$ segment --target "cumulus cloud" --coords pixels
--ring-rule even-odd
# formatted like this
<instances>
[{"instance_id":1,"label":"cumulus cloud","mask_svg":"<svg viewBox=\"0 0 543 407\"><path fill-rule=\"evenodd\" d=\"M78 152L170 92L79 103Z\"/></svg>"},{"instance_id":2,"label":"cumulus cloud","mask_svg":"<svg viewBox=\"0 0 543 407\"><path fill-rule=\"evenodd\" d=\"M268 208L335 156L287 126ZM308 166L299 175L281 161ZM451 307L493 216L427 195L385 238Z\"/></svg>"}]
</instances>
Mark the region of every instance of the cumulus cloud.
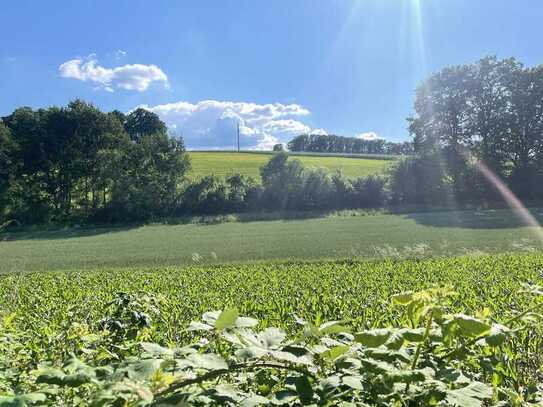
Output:
<instances>
[{"instance_id":1,"label":"cumulus cloud","mask_svg":"<svg viewBox=\"0 0 543 407\"><path fill-rule=\"evenodd\" d=\"M168 77L157 65L128 64L111 68L107 68L99 65L95 55L91 55L86 58L76 58L65 62L59 66L59 70L61 77L75 79L93 84L98 88L113 92L115 88L119 88L127 90L132 90L140 92L147 90L153 82L161 82L163 86L168 87Z\"/></svg>"},{"instance_id":2,"label":"cumulus cloud","mask_svg":"<svg viewBox=\"0 0 543 407\"><path fill-rule=\"evenodd\" d=\"M304 107L297 104L283 104L279 103L267 104L209 100L196 103L181 102L151 106L139 106L158 114L174 133L183 136L187 147L196 149L213 148L233 148L236 144L237 127L239 123L241 147L247 149L271 149L274 144L282 142L287 142L292 138L302 133L318 132L322 134L327 134L323 129L314 129L302 122L302 118L309 115L310 111Z\"/></svg>"},{"instance_id":3,"label":"cumulus cloud","mask_svg":"<svg viewBox=\"0 0 543 407\"><path fill-rule=\"evenodd\" d=\"M357 138L370 141L373 140L375 140L384 139L377 134L378 133L372 132L365 132L355 135L356 139Z\"/></svg>"}]
</instances>

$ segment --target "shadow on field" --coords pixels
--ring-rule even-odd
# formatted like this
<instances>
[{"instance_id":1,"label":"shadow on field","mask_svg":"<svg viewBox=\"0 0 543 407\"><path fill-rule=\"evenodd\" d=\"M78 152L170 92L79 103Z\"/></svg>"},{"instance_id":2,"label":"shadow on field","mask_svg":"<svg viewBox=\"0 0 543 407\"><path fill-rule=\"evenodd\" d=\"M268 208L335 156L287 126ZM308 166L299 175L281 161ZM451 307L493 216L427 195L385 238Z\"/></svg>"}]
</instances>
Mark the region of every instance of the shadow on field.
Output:
<instances>
[{"instance_id":1,"label":"shadow on field","mask_svg":"<svg viewBox=\"0 0 543 407\"><path fill-rule=\"evenodd\" d=\"M6 242L24 240L52 240L85 237L122 232L134 229L140 225L124 225L122 226L87 227L66 227L59 229L50 229L34 230L34 229L14 231L7 231L0 233L0 242Z\"/></svg>"},{"instance_id":2,"label":"shadow on field","mask_svg":"<svg viewBox=\"0 0 543 407\"><path fill-rule=\"evenodd\" d=\"M413 220L417 223L427 226L442 227L453 227L473 229L494 229L517 228L527 226L526 224L515 211L506 209L497 209L495 210L469 210L461 211L439 212L413 213L404 215L404 218ZM543 208L534 208L529 210L532 215L540 224L543 222Z\"/></svg>"}]
</instances>

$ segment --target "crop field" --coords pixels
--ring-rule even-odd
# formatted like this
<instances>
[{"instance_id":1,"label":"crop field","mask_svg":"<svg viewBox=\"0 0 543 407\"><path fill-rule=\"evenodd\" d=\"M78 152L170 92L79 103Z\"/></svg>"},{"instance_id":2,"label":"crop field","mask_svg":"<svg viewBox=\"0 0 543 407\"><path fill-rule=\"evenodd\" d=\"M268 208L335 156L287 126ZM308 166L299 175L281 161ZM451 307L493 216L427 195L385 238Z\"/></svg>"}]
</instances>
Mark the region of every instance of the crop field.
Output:
<instances>
[{"instance_id":1,"label":"crop field","mask_svg":"<svg viewBox=\"0 0 543 407\"><path fill-rule=\"evenodd\" d=\"M9 394L0 400L22 406L21 401L41 401L51 405L77 405L79 400L92 400L98 405L118 405L129 400L145 406L189 396L178 392L187 388L200 403L234 405L250 399L245 405L279 404L287 394L292 405L301 399L347 401L356 396L376 405L396 405L388 397L401 397L412 405L429 405L428 400L447 400L447 405L468 406L517 397L537 400L538 373L543 365L539 350L543 331L537 312L541 307L540 290L535 284L542 284L543 254L519 254L431 259L238 265L107 269L62 272L12 273L0 277L0 306L2 313L0 336L2 389ZM402 295L391 301L395 294L429 289L437 285L451 289ZM325 393L320 378L337 383ZM225 311L203 315L203 322L188 324L212 309ZM264 331L254 336L247 330L254 326ZM285 335L300 338L293 344L285 341ZM303 381L306 385L288 386L292 380ZM342 332L359 332L352 336L336 336ZM419 328L419 319L429 327L433 330ZM532 292L526 292L525 283L532 283ZM407 314L402 308L402 303L412 307ZM516 326L514 332L499 323ZM178 347L194 342L193 348ZM248 373L236 373L240 369L247 369ZM250 373L256 367L261 373Z\"/></svg>"},{"instance_id":2,"label":"crop field","mask_svg":"<svg viewBox=\"0 0 543 407\"><path fill-rule=\"evenodd\" d=\"M225 176L237 173L254 177L258 180L260 176L259 169L268 162L273 155L272 153L230 152L200 152L192 151L190 153L192 169L189 175L195 177L201 177L212 174L219 176ZM305 154L301 155L293 155L294 158L299 159L306 167L323 168L330 171L340 170L345 177L350 178L354 178L383 172L393 161L389 159L382 159L336 156L312 155Z\"/></svg>"},{"instance_id":3,"label":"crop field","mask_svg":"<svg viewBox=\"0 0 543 407\"><path fill-rule=\"evenodd\" d=\"M382 214L373 215L347 212L321 218L259 221L239 221L214 224L153 225L116 228L70 228L53 231L36 231L0 234L0 272L69 269L86 269L100 267L146 266L169 266L264 261L296 261L334 259L395 258L458 255L540 250L543 246L532 228L523 226L511 210L478 211L434 212L402 215ZM532 213L540 222L543 218L543 210L533 208Z\"/></svg>"}]
</instances>

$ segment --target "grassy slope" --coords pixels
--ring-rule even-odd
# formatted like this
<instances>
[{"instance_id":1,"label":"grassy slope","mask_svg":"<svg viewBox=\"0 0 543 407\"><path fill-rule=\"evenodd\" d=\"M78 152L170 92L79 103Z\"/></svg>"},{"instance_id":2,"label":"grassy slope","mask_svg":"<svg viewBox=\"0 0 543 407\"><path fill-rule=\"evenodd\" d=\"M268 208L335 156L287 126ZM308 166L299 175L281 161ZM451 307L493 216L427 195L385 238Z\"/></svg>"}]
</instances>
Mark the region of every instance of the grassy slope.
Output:
<instances>
[{"instance_id":1,"label":"grassy slope","mask_svg":"<svg viewBox=\"0 0 543 407\"><path fill-rule=\"evenodd\" d=\"M272 153L267 154L263 153L211 152L189 152L192 159L192 166L191 175L199 177L211 174L222 176L231 174L237 172L259 178L259 168L266 164L272 156ZM295 156L295 158L301 160L303 164L309 167L317 167L327 169L331 171L340 170L345 176L350 178L377 173L382 171L391 164L392 160L359 158L338 157L332 156Z\"/></svg>"},{"instance_id":2,"label":"grassy slope","mask_svg":"<svg viewBox=\"0 0 543 407\"><path fill-rule=\"evenodd\" d=\"M515 250L542 249L531 228L521 227L509 210L494 211L475 211L425 213L413 215L394 215L342 216L301 220L286 220L227 223L212 225L162 225L117 229L74 229L55 232L0 234L0 252L0 271L76 269L102 267L183 265L198 262L205 263L244 262L274 260L310 260L315 259L450 255L482 251L491 253ZM533 210L534 215L542 220L543 210Z\"/></svg>"}]
</instances>

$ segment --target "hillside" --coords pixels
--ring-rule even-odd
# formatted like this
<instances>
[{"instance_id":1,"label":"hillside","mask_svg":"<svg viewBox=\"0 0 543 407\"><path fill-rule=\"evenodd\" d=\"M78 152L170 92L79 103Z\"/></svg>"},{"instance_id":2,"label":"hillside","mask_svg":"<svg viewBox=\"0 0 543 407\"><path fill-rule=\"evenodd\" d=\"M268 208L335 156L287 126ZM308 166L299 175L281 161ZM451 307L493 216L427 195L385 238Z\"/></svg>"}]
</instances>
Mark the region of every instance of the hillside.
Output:
<instances>
[{"instance_id":1,"label":"hillside","mask_svg":"<svg viewBox=\"0 0 543 407\"><path fill-rule=\"evenodd\" d=\"M259 178L259 169L273 156L273 152L244 152L220 151L214 152L190 151L192 167L190 175L200 177L212 174L223 176L238 173ZM349 179L383 172L396 158L391 156L369 156L321 154L290 154L295 158L300 160L306 167L323 168L332 172L338 170Z\"/></svg>"}]
</instances>

